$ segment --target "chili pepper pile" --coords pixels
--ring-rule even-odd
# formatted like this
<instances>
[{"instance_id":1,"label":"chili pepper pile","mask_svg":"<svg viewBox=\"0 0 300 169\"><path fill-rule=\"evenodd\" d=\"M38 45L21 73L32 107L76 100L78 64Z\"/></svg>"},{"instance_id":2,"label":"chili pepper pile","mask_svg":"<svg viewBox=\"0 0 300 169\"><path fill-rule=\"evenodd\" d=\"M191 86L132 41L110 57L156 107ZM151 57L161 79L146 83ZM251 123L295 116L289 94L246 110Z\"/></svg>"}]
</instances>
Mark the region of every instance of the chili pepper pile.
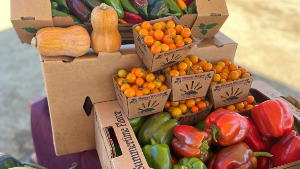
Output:
<instances>
[{"instance_id":1,"label":"chili pepper pile","mask_svg":"<svg viewBox=\"0 0 300 169\"><path fill-rule=\"evenodd\" d=\"M300 137L297 131L293 130L294 124L294 119L291 111L288 105L284 102L280 100L269 100L254 106L251 110L252 119L241 115L235 111L223 109L217 110L208 115L206 119L194 125L180 125L176 119L172 119L170 113L165 112L146 117L129 120L138 138L139 143L144 146L142 149L149 166L156 169L179 169L183 168L204 169L223 169L227 168L262 169L275 167L300 160Z\"/></svg>"}]
</instances>

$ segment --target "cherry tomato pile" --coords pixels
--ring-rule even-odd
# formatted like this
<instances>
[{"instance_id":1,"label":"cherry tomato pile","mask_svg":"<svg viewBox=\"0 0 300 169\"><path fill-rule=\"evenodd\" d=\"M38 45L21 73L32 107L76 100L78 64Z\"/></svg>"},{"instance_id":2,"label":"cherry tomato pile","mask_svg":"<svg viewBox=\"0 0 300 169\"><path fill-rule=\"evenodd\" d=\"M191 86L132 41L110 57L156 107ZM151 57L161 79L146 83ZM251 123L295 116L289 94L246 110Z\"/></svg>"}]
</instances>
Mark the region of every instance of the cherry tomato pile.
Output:
<instances>
[{"instance_id":1,"label":"cherry tomato pile","mask_svg":"<svg viewBox=\"0 0 300 169\"><path fill-rule=\"evenodd\" d=\"M195 55L193 55L189 57L191 58L185 58L183 62L180 62L176 65L171 66L173 67L168 67L163 70L168 73L171 77L187 75L196 74L200 73L205 72L211 71L213 69L213 65L211 63L207 63L205 60L204 62L202 61L198 62L198 57Z\"/></svg>"},{"instance_id":2,"label":"cherry tomato pile","mask_svg":"<svg viewBox=\"0 0 300 169\"><path fill-rule=\"evenodd\" d=\"M255 101L253 96L248 96L247 100L243 102L238 103L233 105L230 105L216 109L217 110L221 109L225 109L232 110L237 112L245 110L249 110L252 109L254 101Z\"/></svg>"},{"instance_id":3,"label":"cherry tomato pile","mask_svg":"<svg viewBox=\"0 0 300 169\"><path fill-rule=\"evenodd\" d=\"M192 114L190 113L195 113L199 112L199 111L204 109L210 105L210 102L208 101L203 97L203 98L190 99L182 101L177 102L167 101L165 105L165 107L168 111L172 113L173 116L177 117L183 115Z\"/></svg>"},{"instance_id":4,"label":"cherry tomato pile","mask_svg":"<svg viewBox=\"0 0 300 169\"><path fill-rule=\"evenodd\" d=\"M166 22L159 22L152 25L148 22L146 21L142 22L141 26L137 26L135 29L142 38L143 36L144 43L150 48L152 53L154 54L158 54L159 53L164 52L178 48L188 44L192 43L192 39L190 38L191 32L189 28L185 28L181 25L176 25L174 21L170 20L165 23Z\"/></svg>"},{"instance_id":5,"label":"cherry tomato pile","mask_svg":"<svg viewBox=\"0 0 300 169\"><path fill-rule=\"evenodd\" d=\"M216 62L218 63L212 67L215 69L215 73L213 77L213 79L210 85L214 85L240 79L241 78L245 78L250 76L250 75L245 68L239 68L236 64L232 63L228 60L223 61Z\"/></svg>"},{"instance_id":6,"label":"cherry tomato pile","mask_svg":"<svg viewBox=\"0 0 300 169\"><path fill-rule=\"evenodd\" d=\"M128 73L124 70L123 69L118 71L118 75L119 77L116 81L118 85L120 88L124 93L127 98L132 97L146 95L153 94L168 89L168 87L162 83L166 80L164 75L155 74L150 72L150 71L143 68L133 68L130 73Z\"/></svg>"}]
</instances>

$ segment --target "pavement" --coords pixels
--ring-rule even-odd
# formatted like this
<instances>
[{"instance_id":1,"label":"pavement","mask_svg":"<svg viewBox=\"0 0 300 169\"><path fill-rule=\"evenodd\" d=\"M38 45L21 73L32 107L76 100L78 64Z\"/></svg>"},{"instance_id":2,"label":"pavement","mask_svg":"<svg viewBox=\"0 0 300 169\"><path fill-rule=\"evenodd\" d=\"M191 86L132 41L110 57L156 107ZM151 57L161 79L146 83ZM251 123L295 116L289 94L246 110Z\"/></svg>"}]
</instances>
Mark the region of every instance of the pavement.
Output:
<instances>
[{"instance_id":1,"label":"pavement","mask_svg":"<svg viewBox=\"0 0 300 169\"><path fill-rule=\"evenodd\" d=\"M253 75L255 80L263 80L280 92L285 96L292 95L300 100L300 76L299 72L300 58L300 22L299 18L300 12L300 4L299 0L267 0L263 1L255 0L226 0L230 14L228 19L221 30L239 44L236 55L235 62L240 65L248 69ZM9 20L9 0L0 0L0 80L0 152L5 152L10 154L22 161L34 151L32 141L30 129L30 112L28 102L34 99L46 96L41 66L37 50L26 44L21 44Z\"/></svg>"}]
</instances>

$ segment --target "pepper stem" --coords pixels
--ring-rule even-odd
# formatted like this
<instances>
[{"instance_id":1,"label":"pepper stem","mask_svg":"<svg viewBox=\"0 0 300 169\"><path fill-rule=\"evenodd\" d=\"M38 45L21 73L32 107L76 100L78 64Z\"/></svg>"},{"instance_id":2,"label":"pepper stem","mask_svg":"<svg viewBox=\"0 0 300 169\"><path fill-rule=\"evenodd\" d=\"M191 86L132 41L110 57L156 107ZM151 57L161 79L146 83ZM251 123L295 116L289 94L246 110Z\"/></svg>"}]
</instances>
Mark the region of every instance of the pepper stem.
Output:
<instances>
[{"instance_id":1,"label":"pepper stem","mask_svg":"<svg viewBox=\"0 0 300 169\"><path fill-rule=\"evenodd\" d=\"M150 139L151 145L157 144L156 143L152 138Z\"/></svg>"},{"instance_id":2,"label":"pepper stem","mask_svg":"<svg viewBox=\"0 0 300 169\"><path fill-rule=\"evenodd\" d=\"M267 152L254 152L254 155L256 158L261 157L272 157L273 155Z\"/></svg>"},{"instance_id":3,"label":"pepper stem","mask_svg":"<svg viewBox=\"0 0 300 169\"><path fill-rule=\"evenodd\" d=\"M217 137L220 136L220 132L218 128L217 128L214 124L210 127L212 131L213 138L215 141L216 143L217 141Z\"/></svg>"},{"instance_id":4,"label":"pepper stem","mask_svg":"<svg viewBox=\"0 0 300 169\"><path fill-rule=\"evenodd\" d=\"M142 5L140 8L141 11L145 13L146 17L148 17L148 11L147 13L148 4L149 3Z\"/></svg>"},{"instance_id":5,"label":"pepper stem","mask_svg":"<svg viewBox=\"0 0 300 169\"><path fill-rule=\"evenodd\" d=\"M202 146L200 150L201 150L201 154L204 154L208 151L209 147L208 142L206 139L203 143L202 141Z\"/></svg>"},{"instance_id":6,"label":"pepper stem","mask_svg":"<svg viewBox=\"0 0 300 169\"><path fill-rule=\"evenodd\" d=\"M109 8L109 6L107 4L103 3L100 5L100 9L105 10Z\"/></svg>"}]
</instances>

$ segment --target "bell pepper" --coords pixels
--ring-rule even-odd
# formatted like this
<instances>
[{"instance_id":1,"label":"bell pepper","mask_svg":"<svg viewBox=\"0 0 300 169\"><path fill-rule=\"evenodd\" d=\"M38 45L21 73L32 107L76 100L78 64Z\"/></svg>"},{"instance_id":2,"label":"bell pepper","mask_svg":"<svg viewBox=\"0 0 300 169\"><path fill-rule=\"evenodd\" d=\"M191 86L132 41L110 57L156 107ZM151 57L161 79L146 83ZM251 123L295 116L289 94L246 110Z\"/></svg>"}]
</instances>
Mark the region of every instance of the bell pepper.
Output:
<instances>
[{"instance_id":1,"label":"bell pepper","mask_svg":"<svg viewBox=\"0 0 300 169\"><path fill-rule=\"evenodd\" d=\"M138 140L141 145L145 145L150 144L150 140L152 137L154 141L159 144L165 143L169 146L171 146L172 139L174 138L173 130L175 127L180 125L180 124L176 119L172 119L172 117L170 113L166 112L162 112L151 116L146 120L140 129L139 133L138 134Z\"/></svg>"},{"instance_id":2,"label":"bell pepper","mask_svg":"<svg viewBox=\"0 0 300 169\"><path fill-rule=\"evenodd\" d=\"M260 157L258 158L257 159L257 168L260 169L268 169L272 168L272 163L270 161L270 157Z\"/></svg>"},{"instance_id":3,"label":"bell pepper","mask_svg":"<svg viewBox=\"0 0 300 169\"><path fill-rule=\"evenodd\" d=\"M288 133L285 133L277 143L271 148L270 153L274 156L270 158L274 166L275 167L289 163L299 160L300 160L300 137L298 133L295 131L293 130Z\"/></svg>"},{"instance_id":4,"label":"bell pepper","mask_svg":"<svg viewBox=\"0 0 300 169\"><path fill-rule=\"evenodd\" d=\"M117 13L119 19L122 19L124 16L124 11L122 6L120 0L103 0L103 2L110 6L114 8Z\"/></svg>"},{"instance_id":5,"label":"bell pepper","mask_svg":"<svg viewBox=\"0 0 300 169\"><path fill-rule=\"evenodd\" d=\"M123 20L124 20L128 23L137 24L141 22L142 18L142 17L136 14L125 11L124 10L124 15Z\"/></svg>"},{"instance_id":6,"label":"bell pepper","mask_svg":"<svg viewBox=\"0 0 300 169\"><path fill-rule=\"evenodd\" d=\"M66 0L50 0L57 3L59 8L60 8L60 10L65 12L68 13L69 13L69 9L67 5Z\"/></svg>"},{"instance_id":7,"label":"bell pepper","mask_svg":"<svg viewBox=\"0 0 300 169\"><path fill-rule=\"evenodd\" d=\"M72 13L73 14L79 19L84 22L85 22L89 21L91 12L92 11L79 0L66 0L67 4L69 8Z\"/></svg>"},{"instance_id":8,"label":"bell pepper","mask_svg":"<svg viewBox=\"0 0 300 169\"><path fill-rule=\"evenodd\" d=\"M178 164L174 165L172 169L207 169L206 165L199 159L195 157L191 158L183 158L179 160Z\"/></svg>"},{"instance_id":9,"label":"bell pepper","mask_svg":"<svg viewBox=\"0 0 300 169\"><path fill-rule=\"evenodd\" d=\"M192 2L195 2L195 0L183 0L188 7Z\"/></svg>"},{"instance_id":10,"label":"bell pepper","mask_svg":"<svg viewBox=\"0 0 300 169\"><path fill-rule=\"evenodd\" d=\"M102 0L82 0L82 2L92 10L97 6L99 6L103 3Z\"/></svg>"},{"instance_id":11,"label":"bell pepper","mask_svg":"<svg viewBox=\"0 0 300 169\"><path fill-rule=\"evenodd\" d=\"M173 0L164 0L167 4L169 8L170 13L173 14L180 13L180 16L177 18L180 18L183 14L183 12L178 4Z\"/></svg>"},{"instance_id":12,"label":"bell pepper","mask_svg":"<svg viewBox=\"0 0 300 169\"><path fill-rule=\"evenodd\" d=\"M299 121L294 118L294 125L293 130L297 131L298 135L300 132L300 122L297 122Z\"/></svg>"},{"instance_id":13,"label":"bell pepper","mask_svg":"<svg viewBox=\"0 0 300 169\"><path fill-rule=\"evenodd\" d=\"M75 24L83 24L79 19L74 16L64 12L53 9L52 10L52 17L68 16L72 18Z\"/></svg>"},{"instance_id":14,"label":"bell pepper","mask_svg":"<svg viewBox=\"0 0 300 169\"><path fill-rule=\"evenodd\" d=\"M247 118L250 124L250 127L248 135L247 135L243 141L244 142L255 152L258 152L264 149L265 149L266 145L266 144L262 138L261 137L259 132L252 119L248 118Z\"/></svg>"},{"instance_id":15,"label":"bell pepper","mask_svg":"<svg viewBox=\"0 0 300 169\"><path fill-rule=\"evenodd\" d=\"M197 13L196 2L196 0L194 0L189 6L188 4L188 9L187 10L188 14L192 14Z\"/></svg>"},{"instance_id":16,"label":"bell pepper","mask_svg":"<svg viewBox=\"0 0 300 169\"><path fill-rule=\"evenodd\" d=\"M158 144L152 139L150 139L151 145L147 145L142 148L143 153L150 168L159 169L172 169L172 158L170 152L169 146L166 144Z\"/></svg>"},{"instance_id":17,"label":"bell pepper","mask_svg":"<svg viewBox=\"0 0 300 169\"><path fill-rule=\"evenodd\" d=\"M288 133L293 129L294 124L294 120L293 115L290 108L289 107L286 103L280 100L269 100L264 102L257 106L254 106L251 110L251 114L254 121L261 134L266 137L281 137L283 134Z\"/></svg>"},{"instance_id":18,"label":"bell pepper","mask_svg":"<svg viewBox=\"0 0 300 169\"><path fill-rule=\"evenodd\" d=\"M275 143L276 145L276 140L274 138L266 137L261 135L261 139L263 140L265 145L266 145L264 149L260 151L269 152L271 148Z\"/></svg>"},{"instance_id":19,"label":"bell pepper","mask_svg":"<svg viewBox=\"0 0 300 169\"><path fill-rule=\"evenodd\" d=\"M58 6L57 2L51 2L51 9L57 9L58 7Z\"/></svg>"},{"instance_id":20,"label":"bell pepper","mask_svg":"<svg viewBox=\"0 0 300 169\"><path fill-rule=\"evenodd\" d=\"M254 152L250 149L246 143L242 142L241 142L234 145L228 147L220 151L219 153L215 154L208 164L208 169L227 169L231 168L240 169L256 169L257 167L257 157L265 156L268 157L273 156L269 153L265 152Z\"/></svg>"},{"instance_id":21,"label":"bell pepper","mask_svg":"<svg viewBox=\"0 0 300 169\"><path fill-rule=\"evenodd\" d=\"M138 133L139 130L148 117L149 116L146 116L137 118L133 119L130 119L129 122L135 134Z\"/></svg>"},{"instance_id":22,"label":"bell pepper","mask_svg":"<svg viewBox=\"0 0 300 169\"><path fill-rule=\"evenodd\" d=\"M205 162L208 160L209 156L209 151L212 139L212 136L206 132L198 130L198 129L192 126L186 125L181 125L174 128L173 133L177 137L173 138L172 142L173 150L177 153L183 157L192 158L192 157L196 157Z\"/></svg>"},{"instance_id":23,"label":"bell pepper","mask_svg":"<svg viewBox=\"0 0 300 169\"><path fill-rule=\"evenodd\" d=\"M176 158L172 156L172 165L176 165L178 162Z\"/></svg>"},{"instance_id":24,"label":"bell pepper","mask_svg":"<svg viewBox=\"0 0 300 169\"><path fill-rule=\"evenodd\" d=\"M206 127L205 131L209 133L212 133L213 137L213 145L229 146L240 142L244 140L244 139L247 135L249 131L250 126L249 122L246 117L242 116L238 113L234 111L222 109L220 110L215 111L208 116L205 121Z\"/></svg>"},{"instance_id":25,"label":"bell pepper","mask_svg":"<svg viewBox=\"0 0 300 169\"><path fill-rule=\"evenodd\" d=\"M205 124L205 120L204 120L200 122L195 125L195 129L196 128L202 131L205 131L206 125Z\"/></svg>"},{"instance_id":26,"label":"bell pepper","mask_svg":"<svg viewBox=\"0 0 300 169\"><path fill-rule=\"evenodd\" d=\"M135 8L131 1L132 0L121 0L121 4L124 10L125 10L132 13L139 14L138 10Z\"/></svg>"}]
</instances>

